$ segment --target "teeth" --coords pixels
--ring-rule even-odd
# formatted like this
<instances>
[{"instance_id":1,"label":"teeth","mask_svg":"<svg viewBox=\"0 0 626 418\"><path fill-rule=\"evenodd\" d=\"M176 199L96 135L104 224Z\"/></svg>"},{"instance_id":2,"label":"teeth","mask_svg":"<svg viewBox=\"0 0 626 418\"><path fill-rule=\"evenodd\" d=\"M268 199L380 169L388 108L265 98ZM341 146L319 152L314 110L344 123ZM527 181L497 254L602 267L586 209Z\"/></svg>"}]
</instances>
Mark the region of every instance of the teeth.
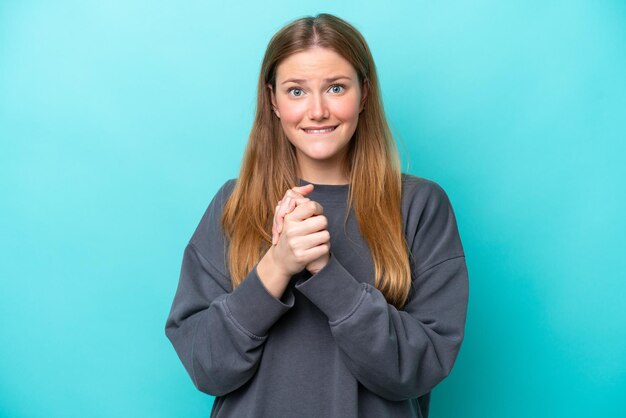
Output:
<instances>
[{"instance_id":1,"label":"teeth","mask_svg":"<svg viewBox=\"0 0 626 418\"><path fill-rule=\"evenodd\" d=\"M334 128L321 129L317 130L311 130L305 129L306 132L313 133L319 133L330 132L334 130L336 128L332 127Z\"/></svg>"}]
</instances>

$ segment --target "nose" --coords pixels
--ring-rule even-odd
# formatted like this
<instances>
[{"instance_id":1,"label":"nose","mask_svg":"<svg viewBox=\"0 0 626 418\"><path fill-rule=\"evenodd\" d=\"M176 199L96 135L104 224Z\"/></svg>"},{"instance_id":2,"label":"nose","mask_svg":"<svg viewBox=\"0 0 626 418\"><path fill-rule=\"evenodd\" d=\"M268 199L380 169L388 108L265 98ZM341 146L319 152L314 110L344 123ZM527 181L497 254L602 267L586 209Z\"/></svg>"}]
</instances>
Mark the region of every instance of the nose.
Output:
<instances>
[{"instance_id":1,"label":"nose","mask_svg":"<svg viewBox=\"0 0 626 418\"><path fill-rule=\"evenodd\" d=\"M312 94L309 106L308 117L312 120L321 120L325 119L329 117L329 111L324 97L320 94Z\"/></svg>"}]
</instances>

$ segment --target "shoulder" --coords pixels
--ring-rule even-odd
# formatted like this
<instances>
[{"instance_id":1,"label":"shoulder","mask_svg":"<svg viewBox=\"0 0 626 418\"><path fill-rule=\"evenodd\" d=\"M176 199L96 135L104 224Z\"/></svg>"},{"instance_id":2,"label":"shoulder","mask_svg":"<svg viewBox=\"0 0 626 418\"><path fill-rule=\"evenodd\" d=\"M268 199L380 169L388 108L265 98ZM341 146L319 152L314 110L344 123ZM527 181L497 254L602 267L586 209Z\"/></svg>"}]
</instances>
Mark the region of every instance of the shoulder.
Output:
<instances>
[{"instance_id":1,"label":"shoulder","mask_svg":"<svg viewBox=\"0 0 626 418\"><path fill-rule=\"evenodd\" d=\"M219 189L217 193L216 192L216 197L219 196L224 202L229 198L235 188L237 181L236 177L225 181Z\"/></svg>"},{"instance_id":2,"label":"shoulder","mask_svg":"<svg viewBox=\"0 0 626 418\"><path fill-rule=\"evenodd\" d=\"M425 208L426 206L435 207L443 205L449 205L450 203L448 196L443 187L433 180L405 173L402 173L402 205L403 209L412 209L411 212L414 212L420 208Z\"/></svg>"},{"instance_id":3,"label":"shoulder","mask_svg":"<svg viewBox=\"0 0 626 418\"><path fill-rule=\"evenodd\" d=\"M221 235L222 231L221 226L221 217L224 206L226 202L232 193L236 184L236 179L228 179L221 185L210 201L190 241L195 245L199 247L207 247L209 243L209 238Z\"/></svg>"},{"instance_id":4,"label":"shoulder","mask_svg":"<svg viewBox=\"0 0 626 418\"><path fill-rule=\"evenodd\" d=\"M237 179L235 178L226 180L219 188L213 197L208 206L206 212L213 211L217 211L221 212L226 202L232 193L236 185Z\"/></svg>"},{"instance_id":5,"label":"shoulder","mask_svg":"<svg viewBox=\"0 0 626 418\"><path fill-rule=\"evenodd\" d=\"M456 221L454 211L448 195L441 185L433 180L408 174L402 174L402 214L406 230L407 236L412 236L421 230L422 234L426 233L437 235L444 229L451 227L456 227Z\"/></svg>"},{"instance_id":6,"label":"shoulder","mask_svg":"<svg viewBox=\"0 0 626 418\"><path fill-rule=\"evenodd\" d=\"M434 261L442 260L448 257L455 257L464 254L459 234L454 211L446 191L436 181L403 173L402 209L405 231L405 236L409 247L418 260L419 268Z\"/></svg>"}]
</instances>

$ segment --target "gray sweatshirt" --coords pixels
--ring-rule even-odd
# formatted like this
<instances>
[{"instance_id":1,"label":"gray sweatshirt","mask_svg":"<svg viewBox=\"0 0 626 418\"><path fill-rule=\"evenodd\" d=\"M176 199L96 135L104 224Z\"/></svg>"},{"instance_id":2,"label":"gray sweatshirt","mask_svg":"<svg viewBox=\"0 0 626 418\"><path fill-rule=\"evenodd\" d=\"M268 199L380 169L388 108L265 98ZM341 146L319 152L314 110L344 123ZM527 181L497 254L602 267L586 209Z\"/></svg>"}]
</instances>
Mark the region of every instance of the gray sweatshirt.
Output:
<instances>
[{"instance_id":1,"label":"gray sweatshirt","mask_svg":"<svg viewBox=\"0 0 626 418\"><path fill-rule=\"evenodd\" d=\"M433 181L403 174L402 210L406 240L411 254L412 286L408 303L401 311L387 303L382 293L373 286L374 272L371 254L361 235L353 211L344 225L349 185L316 185L309 197L323 206L331 238L329 263L314 276L305 271L293 276L283 296L276 299L265 289L254 268L233 292L226 262L227 244L220 223L221 211L236 182L228 180L212 200L184 251L178 287L164 330L198 390L215 396L211 418L288 418L427 417L431 390L450 373L463 340L468 298L468 273L454 213L445 191Z\"/></svg>"}]
</instances>

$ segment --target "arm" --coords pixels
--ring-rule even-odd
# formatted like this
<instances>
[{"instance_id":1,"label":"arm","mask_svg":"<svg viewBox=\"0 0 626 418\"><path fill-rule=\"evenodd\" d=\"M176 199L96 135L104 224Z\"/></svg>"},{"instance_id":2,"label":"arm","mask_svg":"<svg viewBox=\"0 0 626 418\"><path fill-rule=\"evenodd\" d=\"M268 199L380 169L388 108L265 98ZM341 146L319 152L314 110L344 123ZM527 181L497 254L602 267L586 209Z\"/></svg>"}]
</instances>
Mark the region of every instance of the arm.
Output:
<instances>
[{"instance_id":1,"label":"arm","mask_svg":"<svg viewBox=\"0 0 626 418\"><path fill-rule=\"evenodd\" d=\"M387 399L396 401L418 397L428 392L449 374L457 356L463 338L468 296L468 279L467 270L454 215L444 191L435 185L427 185L430 190L426 197L415 197L416 201L425 200L424 204L410 204L408 226L410 235L408 241L413 259L412 289L406 305L401 311L387 303L382 293L372 286L356 280L333 255L324 268L307 280L300 280L296 287L327 315L331 331L342 353L345 364L359 382L373 392Z\"/></svg>"},{"instance_id":2,"label":"arm","mask_svg":"<svg viewBox=\"0 0 626 418\"><path fill-rule=\"evenodd\" d=\"M184 252L178 287L166 324L165 332L198 390L216 396L220 396L235 390L247 382L256 372L270 327L287 311L294 305L293 292L286 292L281 299L277 299L268 292L260 280L255 267L233 292L230 278L225 267L225 251L224 240L219 223L224 200L224 187L222 187L210 205Z\"/></svg>"}]
</instances>

